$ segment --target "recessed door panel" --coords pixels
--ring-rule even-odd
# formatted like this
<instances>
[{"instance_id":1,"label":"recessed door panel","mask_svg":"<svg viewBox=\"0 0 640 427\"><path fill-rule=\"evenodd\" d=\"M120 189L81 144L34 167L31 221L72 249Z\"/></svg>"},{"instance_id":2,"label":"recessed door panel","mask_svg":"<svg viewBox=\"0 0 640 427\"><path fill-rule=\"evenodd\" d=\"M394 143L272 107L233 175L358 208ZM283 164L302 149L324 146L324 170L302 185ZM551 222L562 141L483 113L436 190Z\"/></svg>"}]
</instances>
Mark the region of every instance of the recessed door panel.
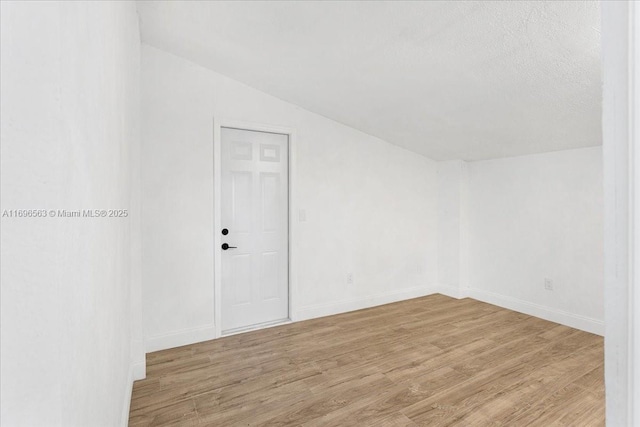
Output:
<instances>
[{"instance_id":1,"label":"recessed door panel","mask_svg":"<svg viewBox=\"0 0 640 427\"><path fill-rule=\"evenodd\" d=\"M223 243L221 254L222 302L222 332L226 333L256 325L288 319L288 210L288 135L227 128L221 128L221 230L217 230ZM222 229L229 230L223 236Z\"/></svg>"},{"instance_id":2,"label":"recessed door panel","mask_svg":"<svg viewBox=\"0 0 640 427\"><path fill-rule=\"evenodd\" d=\"M262 285L260 288L262 301L278 298L279 296L279 288L278 284L279 280L278 273L279 275L279 256L278 252L266 252L262 254L261 265L261 272Z\"/></svg>"},{"instance_id":3,"label":"recessed door panel","mask_svg":"<svg viewBox=\"0 0 640 427\"><path fill-rule=\"evenodd\" d=\"M233 295L232 305L251 304L251 255L247 254L236 254L230 255L231 261L231 271Z\"/></svg>"},{"instance_id":4,"label":"recessed door panel","mask_svg":"<svg viewBox=\"0 0 640 427\"><path fill-rule=\"evenodd\" d=\"M281 204L280 195L280 176L276 173L260 173L261 189L261 202L262 212L260 213L262 217L262 226L264 232L277 232L280 223L279 219L280 213L279 209Z\"/></svg>"},{"instance_id":5,"label":"recessed door panel","mask_svg":"<svg viewBox=\"0 0 640 427\"><path fill-rule=\"evenodd\" d=\"M260 160L270 162L280 162L280 146L272 144L260 144Z\"/></svg>"},{"instance_id":6,"label":"recessed door panel","mask_svg":"<svg viewBox=\"0 0 640 427\"><path fill-rule=\"evenodd\" d=\"M231 160L252 160L252 143L245 141L231 141L232 146L230 151L231 153Z\"/></svg>"},{"instance_id":7,"label":"recessed door panel","mask_svg":"<svg viewBox=\"0 0 640 427\"><path fill-rule=\"evenodd\" d=\"M253 191L252 174L249 172L231 171L231 200L232 216L233 220L231 225L235 232L242 232L246 233L250 232L252 219L251 215L253 196Z\"/></svg>"}]
</instances>

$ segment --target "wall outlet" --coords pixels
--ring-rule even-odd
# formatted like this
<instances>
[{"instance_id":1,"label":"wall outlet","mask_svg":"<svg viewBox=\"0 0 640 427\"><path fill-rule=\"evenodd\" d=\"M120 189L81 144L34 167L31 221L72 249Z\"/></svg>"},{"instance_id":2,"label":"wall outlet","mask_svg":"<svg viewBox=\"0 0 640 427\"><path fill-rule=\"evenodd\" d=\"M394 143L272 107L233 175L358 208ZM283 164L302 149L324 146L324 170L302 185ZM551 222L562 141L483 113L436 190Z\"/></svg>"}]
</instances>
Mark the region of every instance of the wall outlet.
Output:
<instances>
[{"instance_id":1,"label":"wall outlet","mask_svg":"<svg viewBox=\"0 0 640 427\"><path fill-rule=\"evenodd\" d=\"M346 283L349 284L353 284L353 273L348 273L346 279Z\"/></svg>"},{"instance_id":2,"label":"wall outlet","mask_svg":"<svg viewBox=\"0 0 640 427\"><path fill-rule=\"evenodd\" d=\"M307 221L307 217L306 212L304 209L300 209L299 212L299 222L305 222Z\"/></svg>"},{"instance_id":3,"label":"wall outlet","mask_svg":"<svg viewBox=\"0 0 640 427\"><path fill-rule=\"evenodd\" d=\"M553 282L551 279L545 278L544 281L544 286L545 290L553 291Z\"/></svg>"}]
</instances>

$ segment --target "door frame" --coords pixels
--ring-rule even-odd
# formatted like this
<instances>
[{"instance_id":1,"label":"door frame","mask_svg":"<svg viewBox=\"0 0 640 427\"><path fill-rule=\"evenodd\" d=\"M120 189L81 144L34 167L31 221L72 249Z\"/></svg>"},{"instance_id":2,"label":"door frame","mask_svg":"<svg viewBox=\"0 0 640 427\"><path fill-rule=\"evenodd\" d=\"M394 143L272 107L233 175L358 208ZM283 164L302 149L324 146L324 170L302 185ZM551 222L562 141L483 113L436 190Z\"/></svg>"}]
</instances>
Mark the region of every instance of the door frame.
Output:
<instances>
[{"instance_id":1,"label":"door frame","mask_svg":"<svg viewBox=\"0 0 640 427\"><path fill-rule=\"evenodd\" d=\"M213 238L214 248L214 324L215 338L232 335L253 330L265 328L290 322L296 319L295 307L297 283L296 259L297 249L295 244L297 233L297 225L294 214L297 210L295 187L296 179L296 130L292 128L232 119L218 116L213 118L213 185L214 193L213 198L214 234ZM288 321L280 322L276 324L259 325L223 335L221 326L222 318L222 292L221 261L222 251L221 246L222 242L221 227L221 169L222 165L221 152L221 128L233 128L242 130L283 134L288 136Z\"/></svg>"},{"instance_id":2,"label":"door frame","mask_svg":"<svg viewBox=\"0 0 640 427\"><path fill-rule=\"evenodd\" d=\"M636 404L640 396L640 279L640 7L634 1L621 1L613 2L601 1L603 80L603 132L605 244L604 249L605 275L604 279L605 313L605 369L606 419L607 425L624 426L640 425L640 406Z\"/></svg>"}]
</instances>

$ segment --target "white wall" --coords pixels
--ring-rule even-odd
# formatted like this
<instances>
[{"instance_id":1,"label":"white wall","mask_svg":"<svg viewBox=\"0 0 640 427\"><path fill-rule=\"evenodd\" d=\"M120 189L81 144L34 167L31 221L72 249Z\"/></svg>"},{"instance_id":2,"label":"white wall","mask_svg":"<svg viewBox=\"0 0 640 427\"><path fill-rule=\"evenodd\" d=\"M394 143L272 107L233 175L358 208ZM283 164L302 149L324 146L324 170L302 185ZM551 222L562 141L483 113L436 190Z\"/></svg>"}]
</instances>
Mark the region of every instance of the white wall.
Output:
<instances>
[{"instance_id":1,"label":"white wall","mask_svg":"<svg viewBox=\"0 0 640 427\"><path fill-rule=\"evenodd\" d=\"M437 204L438 220L438 291L447 295L458 298L465 295L465 289L469 286L468 267L468 210L467 206L468 200L468 178L467 163L460 160L439 162L437 170L438 180L437 188L438 198Z\"/></svg>"},{"instance_id":2,"label":"white wall","mask_svg":"<svg viewBox=\"0 0 640 427\"><path fill-rule=\"evenodd\" d=\"M470 296L601 334L604 334L603 321L603 180L601 147L597 147L468 163L469 183L469 222ZM553 281L554 291L544 290L545 277Z\"/></svg>"},{"instance_id":3,"label":"white wall","mask_svg":"<svg viewBox=\"0 0 640 427\"><path fill-rule=\"evenodd\" d=\"M433 161L287 103L160 50L142 45L143 215L143 294L147 351L213 338L213 118L217 116L297 129L297 158L296 195L298 207L306 212L307 221L299 223L298 239L292 246L297 252L297 285L294 318L302 319L429 293L436 279L436 167ZM351 271L355 284L346 286L346 276Z\"/></svg>"},{"instance_id":4,"label":"white wall","mask_svg":"<svg viewBox=\"0 0 640 427\"><path fill-rule=\"evenodd\" d=\"M129 209L132 196L131 190L139 123L139 32L134 2L1 2L1 164L2 170L1 209ZM132 377L132 359L140 363L142 352L132 353L131 339L141 340L133 335L131 308L139 300L132 297L139 282L131 282L135 221L128 219L51 218L2 218L1 323L1 425L6 426L122 426L126 421Z\"/></svg>"},{"instance_id":5,"label":"white wall","mask_svg":"<svg viewBox=\"0 0 640 427\"><path fill-rule=\"evenodd\" d=\"M2 2L1 91L2 209L58 209L129 208L129 219L2 219L2 260L1 425L114 425L126 423L131 380L145 374L140 306L144 299L147 351L213 337L213 116L218 116L297 129L297 203L307 213L294 245L298 259L296 320L430 293L436 284L459 288L458 292L602 334L602 159L600 147L471 163L456 161L439 164L255 90L159 50L143 46L143 147L138 146L139 39L135 7L131 2L35 3ZM544 291L544 277L553 279L555 291ZM348 272L354 273L355 284L345 285ZM139 213L142 182L142 220Z\"/></svg>"}]
</instances>

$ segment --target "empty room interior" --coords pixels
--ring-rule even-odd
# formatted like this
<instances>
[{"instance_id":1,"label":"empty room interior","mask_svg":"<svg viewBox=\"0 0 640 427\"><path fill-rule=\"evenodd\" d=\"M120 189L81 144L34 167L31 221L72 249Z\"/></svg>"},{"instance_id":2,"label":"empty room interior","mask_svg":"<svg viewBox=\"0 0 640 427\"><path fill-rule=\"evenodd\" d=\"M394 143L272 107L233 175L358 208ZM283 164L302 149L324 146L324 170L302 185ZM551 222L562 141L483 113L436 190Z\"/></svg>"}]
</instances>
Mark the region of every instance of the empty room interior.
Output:
<instances>
[{"instance_id":1,"label":"empty room interior","mask_svg":"<svg viewBox=\"0 0 640 427\"><path fill-rule=\"evenodd\" d=\"M1 1L1 426L18 426L615 426L640 426L638 363L638 292L633 292L636 229L632 180L640 162L632 143L638 134L638 7L630 1L241 2L237 1Z\"/></svg>"}]
</instances>

